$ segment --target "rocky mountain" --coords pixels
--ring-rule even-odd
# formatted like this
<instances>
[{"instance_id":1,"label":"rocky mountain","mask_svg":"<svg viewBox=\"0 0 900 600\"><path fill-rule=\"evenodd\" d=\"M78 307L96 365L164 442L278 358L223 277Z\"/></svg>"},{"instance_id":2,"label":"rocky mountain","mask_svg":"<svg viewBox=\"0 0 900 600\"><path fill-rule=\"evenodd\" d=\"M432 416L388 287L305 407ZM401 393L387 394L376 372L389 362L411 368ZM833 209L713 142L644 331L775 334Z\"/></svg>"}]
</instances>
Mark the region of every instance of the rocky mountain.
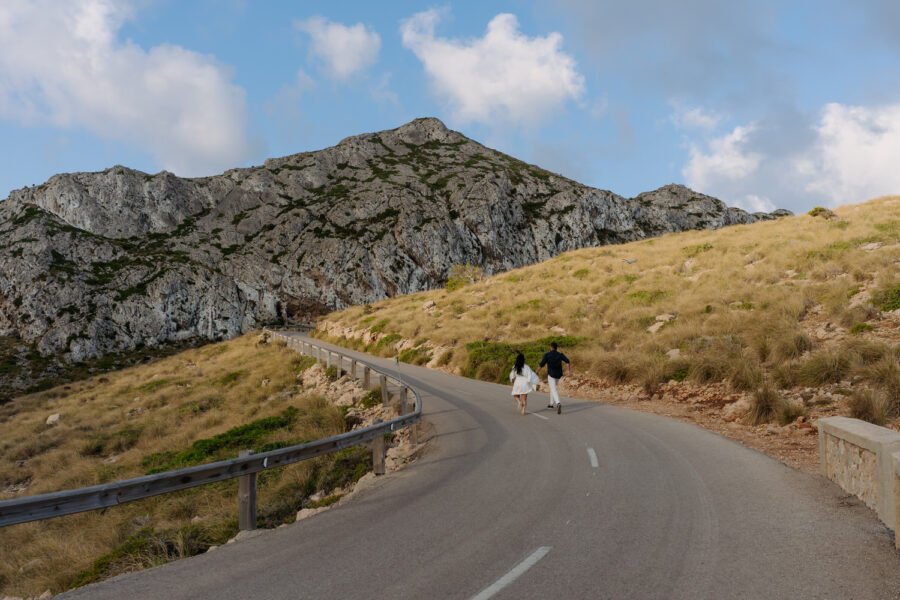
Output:
<instances>
[{"instance_id":1,"label":"rocky mountain","mask_svg":"<svg viewBox=\"0 0 900 600\"><path fill-rule=\"evenodd\" d=\"M570 249L635 240L672 231L717 227L774 218L779 214L750 214L676 184L630 199L586 186L485 147L430 118L416 120L393 130L351 137L328 149L267 160L263 166L231 170L217 176L184 180L167 172L151 175L118 166L99 173L58 174L42 185L14 191L0 208L0 334L39 355L78 361L112 352L187 340L229 337L264 324L307 320L324 311L442 285L454 264L475 263L491 274L543 260Z\"/></svg>"}]
</instances>

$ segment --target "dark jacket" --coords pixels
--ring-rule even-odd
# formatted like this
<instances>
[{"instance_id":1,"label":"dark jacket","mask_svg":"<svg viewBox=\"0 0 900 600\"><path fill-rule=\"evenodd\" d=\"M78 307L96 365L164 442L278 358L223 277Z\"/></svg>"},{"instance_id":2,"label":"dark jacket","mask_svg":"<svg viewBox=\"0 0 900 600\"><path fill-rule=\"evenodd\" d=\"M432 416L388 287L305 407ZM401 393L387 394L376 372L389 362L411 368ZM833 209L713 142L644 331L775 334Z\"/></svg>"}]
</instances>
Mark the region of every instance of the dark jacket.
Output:
<instances>
[{"instance_id":1,"label":"dark jacket","mask_svg":"<svg viewBox=\"0 0 900 600\"><path fill-rule=\"evenodd\" d=\"M564 362L570 364L569 359L562 353L555 350L552 350L544 355L539 366L542 367L547 366L548 372L548 376L559 380L563 375L562 363Z\"/></svg>"}]
</instances>

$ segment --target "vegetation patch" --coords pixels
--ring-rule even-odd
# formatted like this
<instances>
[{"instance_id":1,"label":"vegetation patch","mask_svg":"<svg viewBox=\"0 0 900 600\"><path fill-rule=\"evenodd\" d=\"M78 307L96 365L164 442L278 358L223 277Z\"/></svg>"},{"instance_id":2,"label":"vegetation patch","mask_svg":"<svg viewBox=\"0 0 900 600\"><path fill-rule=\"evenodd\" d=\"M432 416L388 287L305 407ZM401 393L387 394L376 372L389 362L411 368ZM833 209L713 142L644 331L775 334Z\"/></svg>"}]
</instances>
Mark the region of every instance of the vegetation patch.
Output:
<instances>
[{"instance_id":1,"label":"vegetation patch","mask_svg":"<svg viewBox=\"0 0 900 600\"><path fill-rule=\"evenodd\" d=\"M226 452L232 453L237 450L254 448L262 452L257 446L271 434L279 430L291 429L300 414L297 408L289 407L279 415L259 419L231 429L221 434L208 438L197 440L187 449L180 452L166 451L151 454L142 461L142 465L147 469L147 473L151 474L214 461L224 458Z\"/></svg>"},{"instance_id":2,"label":"vegetation patch","mask_svg":"<svg viewBox=\"0 0 900 600\"><path fill-rule=\"evenodd\" d=\"M556 337L548 337L516 344L487 341L478 341L469 343L465 346L467 353L464 369L464 376L499 383L508 383L508 375L512 368L517 352L522 352L526 359L526 363L536 370L544 353L548 351L551 342L556 342L564 349L574 348L583 340L573 336L560 336Z\"/></svg>"}]
</instances>

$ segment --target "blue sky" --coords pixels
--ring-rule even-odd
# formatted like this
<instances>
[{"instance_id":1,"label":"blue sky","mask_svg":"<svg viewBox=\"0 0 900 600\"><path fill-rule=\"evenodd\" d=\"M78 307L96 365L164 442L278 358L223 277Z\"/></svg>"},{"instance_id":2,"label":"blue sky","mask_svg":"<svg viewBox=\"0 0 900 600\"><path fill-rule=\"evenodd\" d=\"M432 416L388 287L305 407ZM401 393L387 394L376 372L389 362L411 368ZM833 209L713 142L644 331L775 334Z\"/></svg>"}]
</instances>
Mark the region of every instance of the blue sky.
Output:
<instances>
[{"instance_id":1,"label":"blue sky","mask_svg":"<svg viewBox=\"0 0 900 600\"><path fill-rule=\"evenodd\" d=\"M56 172L100 170L118 163L153 173L165 169L187 176L213 174L235 166L260 164L265 158L331 146L347 135L395 127L419 116L438 116L449 126L488 145L583 182L629 196L676 181L751 210L785 207L799 212L818 204L833 206L900 192L900 6L896 0L732 0L631 0L547 0L465 3L194 0L3 0L0 11L0 199L12 189L42 182Z\"/></svg>"}]
</instances>

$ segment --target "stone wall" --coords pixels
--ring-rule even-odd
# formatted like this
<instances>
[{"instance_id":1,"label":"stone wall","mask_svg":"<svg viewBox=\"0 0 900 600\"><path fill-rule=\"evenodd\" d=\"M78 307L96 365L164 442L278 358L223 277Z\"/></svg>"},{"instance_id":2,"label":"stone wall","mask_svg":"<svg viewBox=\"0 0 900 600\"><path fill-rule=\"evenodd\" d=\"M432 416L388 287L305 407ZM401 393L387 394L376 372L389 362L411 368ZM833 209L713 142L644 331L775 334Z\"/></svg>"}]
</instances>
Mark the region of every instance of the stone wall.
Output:
<instances>
[{"instance_id":1,"label":"stone wall","mask_svg":"<svg viewBox=\"0 0 900 600\"><path fill-rule=\"evenodd\" d=\"M846 491L857 496L878 514L879 518L890 528L896 532L900 523L900 433L859 420L843 417L832 417L819 420L819 444L822 473ZM896 544L900 549L900 534Z\"/></svg>"},{"instance_id":2,"label":"stone wall","mask_svg":"<svg viewBox=\"0 0 900 600\"><path fill-rule=\"evenodd\" d=\"M876 511L881 498L881 484L877 469L877 455L873 452L838 437L826 433L825 438L825 475L840 486L844 490L860 498L870 508Z\"/></svg>"}]
</instances>

